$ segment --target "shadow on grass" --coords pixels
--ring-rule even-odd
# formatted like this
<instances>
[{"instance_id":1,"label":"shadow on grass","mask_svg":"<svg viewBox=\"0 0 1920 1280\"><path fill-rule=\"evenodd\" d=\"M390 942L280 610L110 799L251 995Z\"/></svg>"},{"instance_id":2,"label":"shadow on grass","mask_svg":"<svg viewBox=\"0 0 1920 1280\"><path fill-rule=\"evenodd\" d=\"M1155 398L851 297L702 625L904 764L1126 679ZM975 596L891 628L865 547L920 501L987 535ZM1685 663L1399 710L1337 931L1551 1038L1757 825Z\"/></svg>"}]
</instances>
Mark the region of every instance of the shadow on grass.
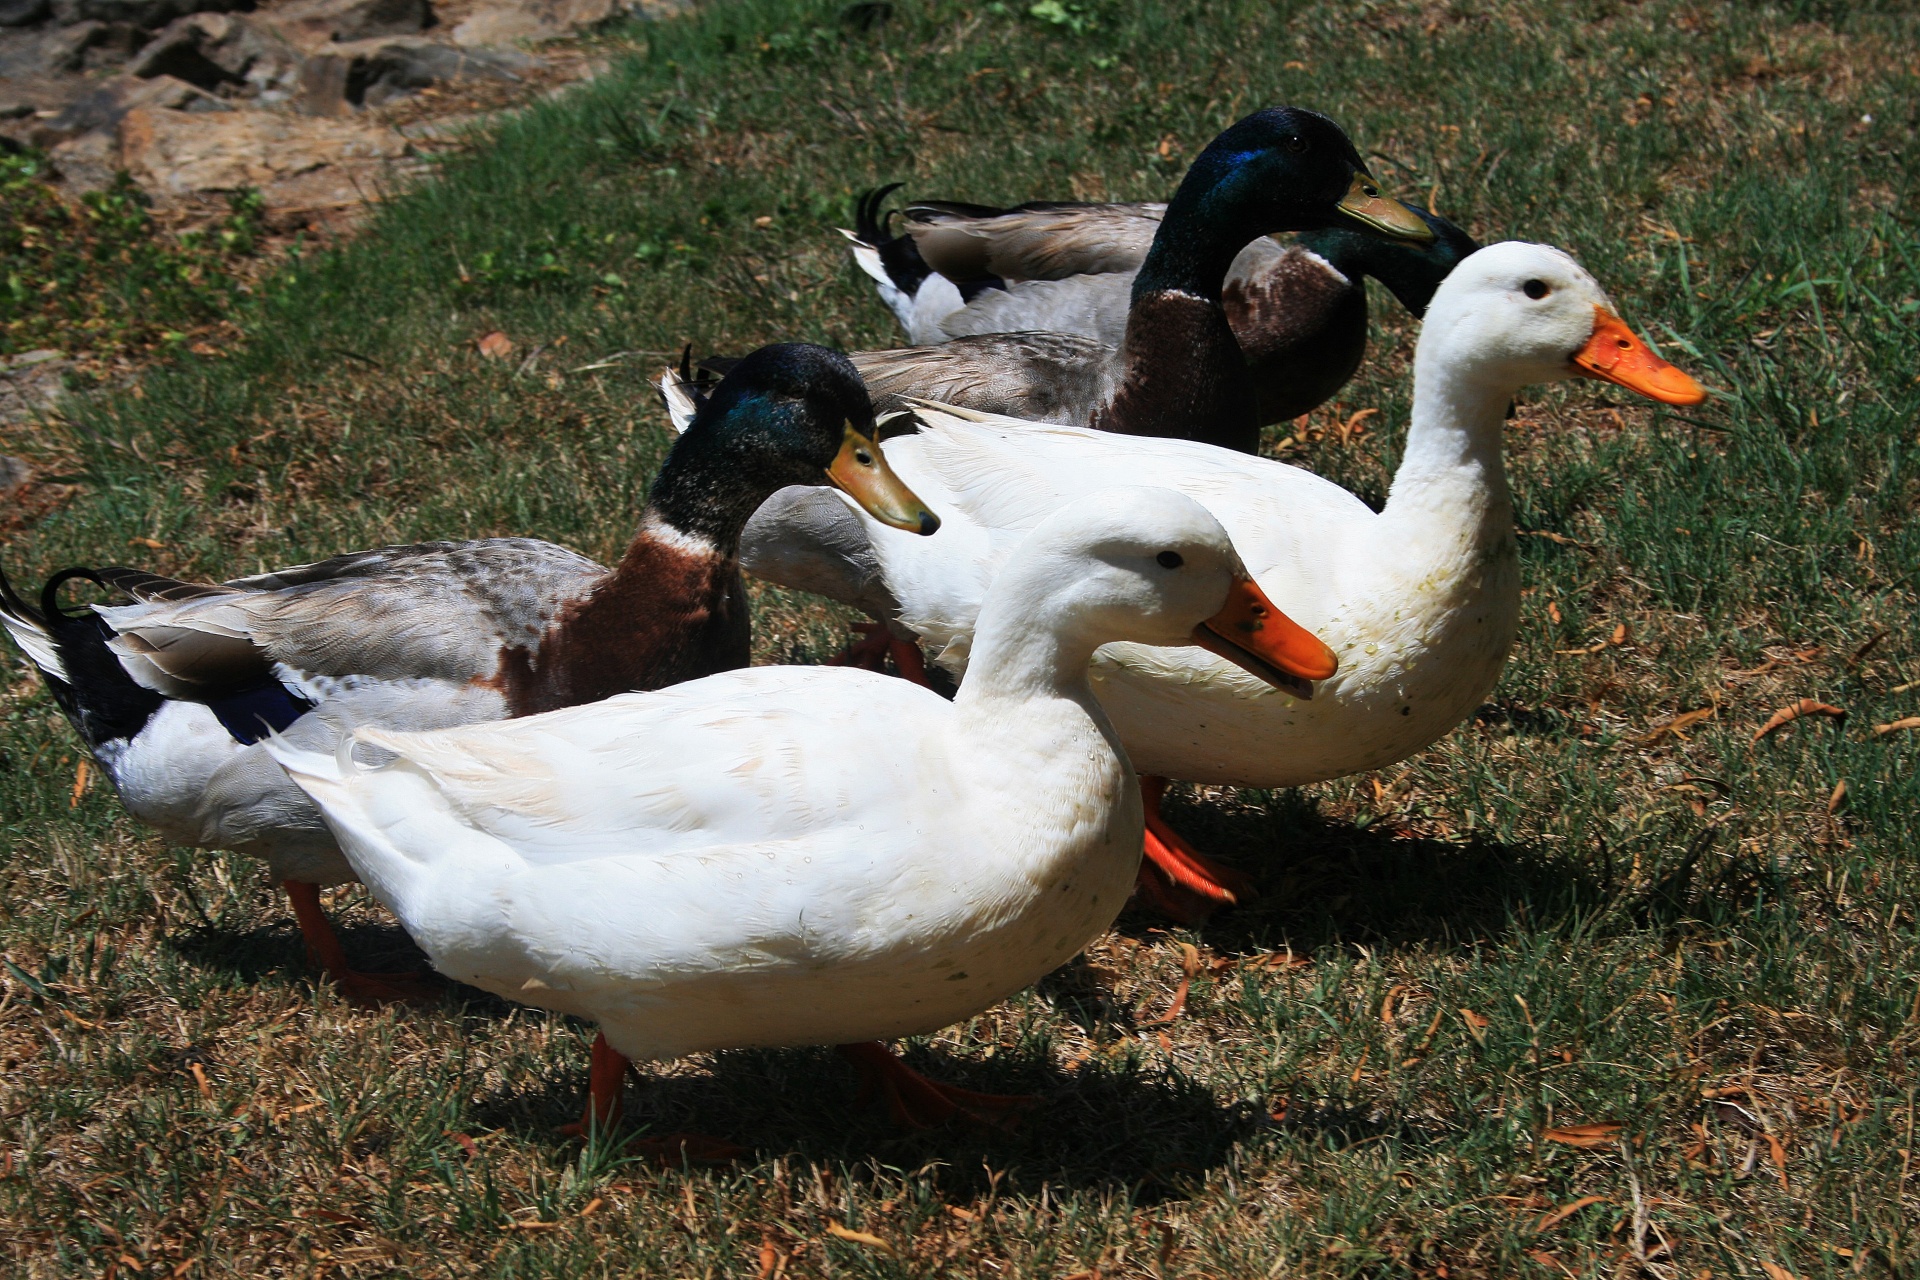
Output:
<instances>
[{"instance_id":1,"label":"shadow on grass","mask_svg":"<svg viewBox=\"0 0 1920 1280\"><path fill-rule=\"evenodd\" d=\"M245 929L230 929L208 924L179 925L167 937L164 944L185 961L205 970L221 973L248 984L271 982L284 984L320 980L321 970L309 957L302 935L290 920L282 925L269 924ZM424 954L397 923L336 923L334 929L351 964L364 973L419 973L426 983L443 985L449 993L472 990L436 974Z\"/></svg>"},{"instance_id":2,"label":"shadow on grass","mask_svg":"<svg viewBox=\"0 0 1920 1280\"><path fill-rule=\"evenodd\" d=\"M1406 834L1384 823L1364 826L1324 816L1311 798L1296 792L1249 792L1238 806L1201 805L1169 798L1168 817L1197 847L1252 876L1259 895L1244 905L1220 912L1196 931L1209 946L1225 955L1255 953L1286 945L1301 953L1336 945L1463 947L1498 938L1527 921L1532 926L1605 899L1607 889L1587 870L1537 848L1474 834L1448 840ZM1167 922L1134 906L1115 927L1132 937Z\"/></svg>"},{"instance_id":3,"label":"shadow on grass","mask_svg":"<svg viewBox=\"0 0 1920 1280\"><path fill-rule=\"evenodd\" d=\"M981 1092L1031 1096L1035 1106L1005 1126L954 1121L925 1130L902 1130L892 1122L882 1101L864 1096L857 1072L831 1049L740 1050L670 1064L667 1073L627 1080L624 1134L699 1133L748 1147L747 1166L779 1156L850 1166L868 1162L898 1169L938 1164L947 1194L968 1195L1017 1188L1108 1188L1146 1202L1185 1194L1183 1177L1198 1179L1224 1162L1237 1144L1270 1125L1263 1110L1251 1103L1222 1104L1206 1089L1173 1072L1130 1067L1064 1072L1039 1049L1005 1050L985 1061L910 1046L903 1055L912 1067L942 1082ZM584 1053L577 1072L532 1089L521 1088L480 1099L468 1114L475 1125L503 1129L534 1143L562 1144L555 1127L579 1118L586 1082Z\"/></svg>"}]
</instances>

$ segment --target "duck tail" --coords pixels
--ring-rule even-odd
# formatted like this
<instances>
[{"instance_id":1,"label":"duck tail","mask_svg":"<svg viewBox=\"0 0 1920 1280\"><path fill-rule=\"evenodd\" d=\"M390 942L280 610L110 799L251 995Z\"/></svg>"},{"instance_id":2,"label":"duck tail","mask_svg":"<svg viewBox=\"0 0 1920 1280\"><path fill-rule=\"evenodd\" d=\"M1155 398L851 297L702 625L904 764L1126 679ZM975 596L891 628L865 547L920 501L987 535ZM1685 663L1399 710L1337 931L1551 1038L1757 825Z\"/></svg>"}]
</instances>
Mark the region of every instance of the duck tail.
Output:
<instances>
[{"instance_id":1,"label":"duck tail","mask_svg":"<svg viewBox=\"0 0 1920 1280\"><path fill-rule=\"evenodd\" d=\"M43 674L51 679L66 681L66 671L44 613L20 596L4 572L0 568L0 623L25 654Z\"/></svg>"},{"instance_id":2,"label":"duck tail","mask_svg":"<svg viewBox=\"0 0 1920 1280\"><path fill-rule=\"evenodd\" d=\"M909 323L913 300L932 273L911 236L891 234L891 223L895 213L884 208L887 197L904 185L897 182L870 189L856 199L854 210L855 231L846 232L856 264L876 283L883 299L904 324Z\"/></svg>"},{"instance_id":3,"label":"duck tail","mask_svg":"<svg viewBox=\"0 0 1920 1280\"><path fill-rule=\"evenodd\" d=\"M58 606L59 590L75 578L107 586L98 570L74 566L52 575L41 590L38 607L29 604L0 572L0 623L40 670L55 701L91 750L111 741L129 739L140 731L165 700L158 694L135 683L108 645L112 630L91 609L71 614Z\"/></svg>"}]
</instances>

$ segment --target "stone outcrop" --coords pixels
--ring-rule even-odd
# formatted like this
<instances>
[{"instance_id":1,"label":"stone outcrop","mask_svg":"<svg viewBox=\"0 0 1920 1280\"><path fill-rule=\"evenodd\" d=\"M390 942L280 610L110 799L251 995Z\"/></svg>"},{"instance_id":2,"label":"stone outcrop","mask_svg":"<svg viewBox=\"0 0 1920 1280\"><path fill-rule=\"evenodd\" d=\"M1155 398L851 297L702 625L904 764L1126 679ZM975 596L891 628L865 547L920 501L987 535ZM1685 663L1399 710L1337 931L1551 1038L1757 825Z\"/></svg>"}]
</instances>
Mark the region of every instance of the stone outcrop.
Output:
<instances>
[{"instance_id":1,"label":"stone outcrop","mask_svg":"<svg viewBox=\"0 0 1920 1280\"><path fill-rule=\"evenodd\" d=\"M221 0L0 0L0 145L47 150L64 182L76 190L99 189L122 168L160 201L190 201L249 186L261 189L269 210L338 208L378 194L406 164L409 145L400 132L362 116L433 86L483 83L506 86L538 74L551 81L557 73L516 45L553 38L633 12L655 17L678 11L688 0L223 0Z\"/></svg>"}]
</instances>

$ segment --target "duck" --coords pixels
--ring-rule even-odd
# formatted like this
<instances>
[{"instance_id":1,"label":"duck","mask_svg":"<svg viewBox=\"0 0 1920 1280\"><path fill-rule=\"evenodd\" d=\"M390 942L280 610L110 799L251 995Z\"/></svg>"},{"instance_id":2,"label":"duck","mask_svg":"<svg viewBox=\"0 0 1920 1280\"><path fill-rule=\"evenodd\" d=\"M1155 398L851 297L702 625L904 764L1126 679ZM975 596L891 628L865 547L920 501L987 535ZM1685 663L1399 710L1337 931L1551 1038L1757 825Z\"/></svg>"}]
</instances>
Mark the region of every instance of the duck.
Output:
<instances>
[{"instance_id":1,"label":"duck","mask_svg":"<svg viewBox=\"0 0 1920 1280\"><path fill-rule=\"evenodd\" d=\"M34 606L0 573L0 621L32 663L129 813L178 844L256 854L287 893L309 951L351 1000L373 1002L419 996L408 975L365 974L352 967L323 910L318 890L356 878L318 812L262 745L269 734L318 749L332 741L331 715L398 729L428 729L527 715L748 666L750 619L736 560L741 529L764 498L788 485L831 484L878 520L923 536L938 528L938 519L890 470L878 443L870 399L845 356L818 346L768 346L746 357L663 460L622 560L611 569L557 544L522 537L386 546L217 584L189 583L129 568L66 568L48 579ZM68 610L58 600L64 585L79 578L125 594L133 603Z\"/></svg>"},{"instance_id":2,"label":"duck","mask_svg":"<svg viewBox=\"0 0 1920 1280\"><path fill-rule=\"evenodd\" d=\"M974 1015L1065 963L1108 927L1127 898L1141 853L1142 812L1124 749L1089 684L1089 662L1102 643L1180 647L1201 641L1260 681L1323 668L1326 650L1261 594L1220 523L1191 497L1146 486L1061 506L1012 548L979 604L969 678L952 702L920 686L857 669L810 666L757 667L506 722L423 732L344 725L337 748L318 750L275 736L266 747L322 813L356 872L447 975L514 1001L592 1021L598 1027L580 1131L617 1124L626 1065L736 1048L835 1045L878 1076L891 1107L914 1120L983 1113L997 1096L949 1089L913 1072L879 1042L935 1030Z\"/></svg>"},{"instance_id":3,"label":"duck","mask_svg":"<svg viewBox=\"0 0 1920 1280\"><path fill-rule=\"evenodd\" d=\"M1092 684L1152 792L1156 778L1266 788L1294 787L1392 764L1426 747L1463 721L1491 692L1518 631L1520 569L1501 442L1507 406L1523 386L1581 378L1599 379L1669 406L1699 404L1706 390L1657 355L1626 325L1599 284L1565 251L1539 244L1503 241L1466 257L1436 289L1415 349L1411 419L1404 451L1383 510L1307 470L1182 440L1122 436L920 404L918 431L889 441L895 467L947 517L941 539L914 546L828 496L783 490L757 512L743 534L742 567L761 578L859 604L885 625L915 637L948 672L965 677L977 609L1011 544L1054 509L1104 489L1150 481L1198 499L1222 521L1267 593L1340 656L1339 674L1315 684L1312 697L1247 679L1203 650L1105 646L1094 660ZM1159 905L1187 918L1239 900L1248 882L1193 850L1151 813L1148 892Z\"/></svg>"},{"instance_id":4,"label":"duck","mask_svg":"<svg viewBox=\"0 0 1920 1280\"><path fill-rule=\"evenodd\" d=\"M1003 210L944 201L911 204L903 212L906 230L893 236L878 209L896 184L866 194L856 205L856 231L846 231L857 265L872 278L915 346L874 362L884 373L911 385L889 366L924 366L928 399L1033 420L1088 426L1099 398L1116 377L1111 351L1123 343L1134 283L1167 210L1167 205L1034 203ZM1394 201L1432 232L1426 244L1333 226L1301 232L1286 243L1265 235L1242 246L1226 274L1219 298L1255 389L1258 426L1298 419L1331 398L1357 371L1367 346L1366 276L1379 280L1416 319L1450 269L1480 246L1465 230L1433 211ZM1048 334L1046 343L1014 343L1012 363L1032 365L1036 372L1012 383L992 381L990 351L969 350L981 334ZM949 342L962 349L942 360L933 353ZM1065 391L1049 387L1044 376L1065 380Z\"/></svg>"},{"instance_id":5,"label":"duck","mask_svg":"<svg viewBox=\"0 0 1920 1280\"><path fill-rule=\"evenodd\" d=\"M1228 321L1222 295L1229 265L1248 242L1275 231L1340 227L1422 243L1433 242L1436 233L1408 207L1384 196L1345 133L1328 117L1298 107L1272 107L1253 113L1224 131L1196 158L1176 192L1132 281L1124 331L1116 345L1071 334L1035 332L980 334L929 346L855 353L851 358L879 404L889 408L901 394L1129 434L1192 437L1246 453L1256 450L1259 433L1256 389Z\"/></svg>"}]
</instances>

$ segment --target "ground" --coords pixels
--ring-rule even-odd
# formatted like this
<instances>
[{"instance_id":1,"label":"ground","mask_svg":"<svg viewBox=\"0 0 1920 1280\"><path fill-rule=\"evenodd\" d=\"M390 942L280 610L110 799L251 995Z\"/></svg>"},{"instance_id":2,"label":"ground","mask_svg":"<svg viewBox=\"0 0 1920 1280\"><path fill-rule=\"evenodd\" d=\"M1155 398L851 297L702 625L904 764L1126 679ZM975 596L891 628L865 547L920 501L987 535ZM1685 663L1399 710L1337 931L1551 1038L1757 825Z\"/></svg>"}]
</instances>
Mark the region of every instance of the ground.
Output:
<instances>
[{"instance_id":1,"label":"ground","mask_svg":"<svg viewBox=\"0 0 1920 1280\"><path fill-rule=\"evenodd\" d=\"M1189 932L1131 912L1076 964L967 1023L907 1047L912 1062L974 1088L1039 1094L1044 1109L1013 1130L894 1132L828 1052L732 1053L650 1069L629 1096L635 1126L725 1134L752 1149L733 1166L663 1169L552 1134L579 1107L589 1029L452 988L435 1007L360 1012L309 976L287 913L252 862L173 849L122 817L34 678L11 659L0 692L0 1119L0 1246L12 1275L676 1276L1909 1276L1920 1266L1913 1071L1920 1048L1919 734L1891 726L1920 712L1916 183L1920 17L1898 4L1435 3L860 5L744 0L647 31L645 52L569 97L534 107L380 214L357 241L255 279L205 353L178 352L124 392L0 438L41 476L6 514L10 574L116 559L186 576L222 577L390 540L531 533L613 556L668 437L644 378L685 342L726 354L782 337L884 346L894 331L832 234L857 190L900 178L911 194L984 200L1159 197L1225 122L1273 100L1323 108L1346 125L1382 180L1489 237L1559 243L1604 281L1628 320L1717 391L1699 410L1657 411L1591 383L1526 396L1508 432L1526 588L1520 641L1492 702L1443 742L1395 768L1289 793L1176 789L1175 824L1257 879L1262 897ZM1336 405L1269 434L1268 449L1380 501L1405 431L1413 323L1377 294L1373 354ZM756 595L760 661L820 661L844 635L844 613L769 589ZM405 958L389 918L354 889L332 896L355 950ZM1842 709L1759 731L1803 697Z\"/></svg>"}]
</instances>

